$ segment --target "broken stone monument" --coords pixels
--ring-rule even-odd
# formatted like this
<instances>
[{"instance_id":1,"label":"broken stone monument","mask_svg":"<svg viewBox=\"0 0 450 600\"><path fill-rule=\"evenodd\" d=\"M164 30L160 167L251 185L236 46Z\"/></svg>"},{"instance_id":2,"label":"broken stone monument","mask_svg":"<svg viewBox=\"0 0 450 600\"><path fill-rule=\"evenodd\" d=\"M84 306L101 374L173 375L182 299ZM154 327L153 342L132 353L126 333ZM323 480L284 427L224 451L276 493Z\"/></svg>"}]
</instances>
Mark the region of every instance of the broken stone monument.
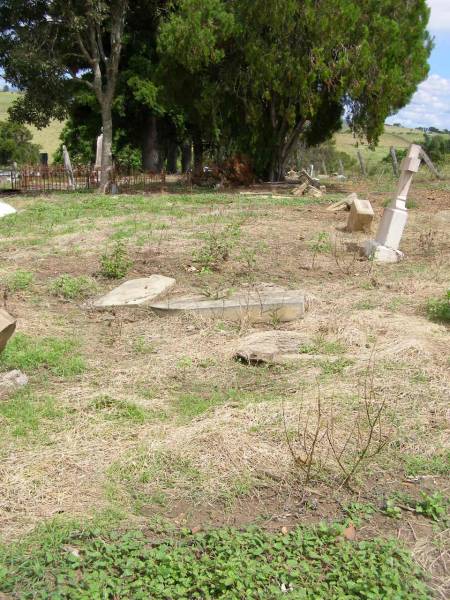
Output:
<instances>
[{"instance_id":1,"label":"broken stone monument","mask_svg":"<svg viewBox=\"0 0 450 600\"><path fill-rule=\"evenodd\" d=\"M283 363L288 361L301 359L300 346L310 343L310 339L303 334L298 332L280 331L264 331L251 334L243 338L240 342L235 354L235 358L249 364L274 363Z\"/></svg>"},{"instance_id":2,"label":"broken stone monument","mask_svg":"<svg viewBox=\"0 0 450 600\"><path fill-rule=\"evenodd\" d=\"M205 317L219 318L225 320L238 321L247 320L252 323L267 322L285 322L303 318L306 309L307 301L303 292L299 290L286 290L268 287L258 291L241 292L226 298L215 300L201 296L195 297L170 298L163 302L150 304L150 308L159 314L168 315L183 313L190 313Z\"/></svg>"},{"instance_id":3,"label":"broken stone monument","mask_svg":"<svg viewBox=\"0 0 450 600\"><path fill-rule=\"evenodd\" d=\"M16 209L7 203L2 201L0 201L0 218L11 214L15 214L17 212Z\"/></svg>"},{"instance_id":4,"label":"broken stone monument","mask_svg":"<svg viewBox=\"0 0 450 600\"><path fill-rule=\"evenodd\" d=\"M101 169L102 163L102 159L103 137L103 133L102 133L97 137L96 148L96 152L95 169Z\"/></svg>"},{"instance_id":5,"label":"broken stone monument","mask_svg":"<svg viewBox=\"0 0 450 600\"><path fill-rule=\"evenodd\" d=\"M0 374L0 400L3 400L7 398L16 391L22 387L26 386L28 383L28 378L25 374L18 370L14 370L9 372Z\"/></svg>"},{"instance_id":6,"label":"broken stone monument","mask_svg":"<svg viewBox=\"0 0 450 600\"><path fill-rule=\"evenodd\" d=\"M122 284L94 302L93 306L96 308L102 308L126 306L138 306L148 304L173 287L176 283L175 279L159 275L151 275L150 277L131 280Z\"/></svg>"},{"instance_id":7,"label":"broken stone monument","mask_svg":"<svg viewBox=\"0 0 450 600\"><path fill-rule=\"evenodd\" d=\"M354 198L350 208L350 212L347 224L347 231L351 232L364 231L370 231L371 226L374 218L374 212L370 202L371 201Z\"/></svg>"},{"instance_id":8,"label":"broken stone monument","mask_svg":"<svg viewBox=\"0 0 450 600\"><path fill-rule=\"evenodd\" d=\"M16 327L16 321L8 312L3 309L0 309L0 354L4 349L8 341L14 332Z\"/></svg>"},{"instance_id":9,"label":"broken stone monument","mask_svg":"<svg viewBox=\"0 0 450 600\"><path fill-rule=\"evenodd\" d=\"M421 161L421 147L413 143L409 149L407 157L401 162L401 174L396 193L396 195L388 208L385 209L377 232L375 240L371 240L365 243L364 250L366 255L376 261L383 262L396 262L403 258L403 254L399 249L400 243L407 220L407 216L406 202L414 173L418 172Z\"/></svg>"},{"instance_id":10,"label":"broken stone monument","mask_svg":"<svg viewBox=\"0 0 450 600\"><path fill-rule=\"evenodd\" d=\"M64 165L68 178L69 185L69 189L75 190L75 181L73 171L69 154L67 149L65 145L62 146L63 152L63 159Z\"/></svg>"}]
</instances>

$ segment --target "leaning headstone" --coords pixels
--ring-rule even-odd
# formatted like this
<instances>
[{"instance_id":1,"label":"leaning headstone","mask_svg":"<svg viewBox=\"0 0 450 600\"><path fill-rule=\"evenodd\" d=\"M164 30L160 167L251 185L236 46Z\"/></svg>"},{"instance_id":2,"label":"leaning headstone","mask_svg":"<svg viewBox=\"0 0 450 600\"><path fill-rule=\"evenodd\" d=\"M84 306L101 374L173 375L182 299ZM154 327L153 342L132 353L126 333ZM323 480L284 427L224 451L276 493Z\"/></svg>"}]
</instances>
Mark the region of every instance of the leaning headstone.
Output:
<instances>
[{"instance_id":1,"label":"leaning headstone","mask_svg":"<svg viewBox=\"0 0 450 600\"><path fill-rule=\"evenodd\" d=\"M375 240L367 241L364 247L366 255L376 261L383 262L396 262L402 258L403 254L399 249L400 243L407 220L407 213L406 202L414 173L418 172L420 166L422 148L418 145L412 144L409 149L407 157L401 162L401 174L397 189L396 194L389 207L385 209L377 232Z\"/></svg>"},{"instance_id":2,"label":"leaning headstone","mask_svg":"<svg viewBox=\"0 0 450 600\"><path fill-rule=\"evenodd\" d=\"M362 231L369 231L371 227L374 217L374 212L369 200L362 200L355 198L351 205L350 212L347 224L347 231L353 232Z\"/></svg>"},{"instance_id":3,"label":"leaning headstone","mask_svg":"<svg viewBox=\"0 0 450 600\"><path fill-rule=\"evenodd\" d=\"M304 182L297 186L291 191L292 195L296 197L300 197L303 196L306 190L309 186L308 182L304 181Z\"/></svg>"},{"instance_id":4,"label":"leaning headstone","mask_svg":"<svg viewBox=\"0 0 450 600\"><path fill-rule=\"evenodd\" d=\"M93 306L96 308L102 308L128 306L136 306L148 304L173 287L176 283L175 279L159 275L153 275L149 277L131 280L124 283L94 302Z\"/></svg>"},{"instance_id":5,"label":"leaning headstone","mask_svg":"<svg viewBox=\"0 0 450 600\"><path fill-rule=\"evenodd\" d=\"M14 214L17 212L16 209L7 203L2 201L0 201L0 218L1 218L8 215Z\"/></svg>"},{"instance_id":6,"label":"leaning headstone","mask_svg":"<svg viewBox=\"0 0 450 600\"><path fill-rule=\"evenodd\" d=\"M255 333L247 336L240 340L239 345L235 353L235 358L249 364L274 363L283 363L292 360L297 360L302 358L300 351L301 346L310 344L311 340L301 333L297 332L275 331L264 331Z\"/></svg>"},{"instance_id":7,"label":"leaning headstone","mask_svg":"<svg viewBox=\"0 0 450 600\"><path fill-rule=\"evenodd\" d=\"M0 354L4 349L8 341L14 332L16 327L16 321L8 312L3 309L0 309Z\"/></svg>"},{"instance_id":8,"label":"leaning headstone","mask_svg":"<svg viewBox=\"0 0 450 600\"><path fill-rule=\"evenodd\" d=\"M25 374L18 370L14 370L9 372L0 374L0 400L6 399L12 394L22 387L28 384L28 378Z\"/></svg>"},{"instance_id":9,"label":"leaning headstone","mask_svg":"<svg viewBox=\"0 0 450 600\"><path fill-rule=\"evenodd\" d=\"M340 200L327 207L327 211L336 212L342 210L350 210L352 205L354 201L358 199L357 194L353 192L353 193L349 194L346 198Z\"/></svg>"},{"instance_id":10,"label":"leaning headstone","mask_svg":"<svg viewBox=\"0 0 450 600\"><path fill-rule=\"evenodd\" d=\"M201 296L197 297L170 298L163 302L150 304L150 308L160 314L170 315L184 313L196 314L205 317L220 318L224 320L239 321L247 320L252 323L267 322L287 322L303 318L307 304L304 292L297 290L264 289L260 291L240 292L228 298L213 300Z\"/></svg>"}]
</instances>

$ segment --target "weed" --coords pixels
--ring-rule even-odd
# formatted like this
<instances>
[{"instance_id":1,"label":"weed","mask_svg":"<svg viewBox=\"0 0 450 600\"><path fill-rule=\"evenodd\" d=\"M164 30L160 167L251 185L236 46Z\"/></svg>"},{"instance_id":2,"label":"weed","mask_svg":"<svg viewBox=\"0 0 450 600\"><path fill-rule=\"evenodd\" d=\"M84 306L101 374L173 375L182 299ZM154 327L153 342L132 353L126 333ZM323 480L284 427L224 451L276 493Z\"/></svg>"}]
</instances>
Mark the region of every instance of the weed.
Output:
<instances>
[{"instance_id":1,"label":"weed","mask_svg":"<svg viewBox=\"0 0 450 600\"><path fill-rule=\"evenodd\" d=\"M4 281L7 289L11 294L18 291L25 291L29 289L33 282L34 277L32 272L19 269L13 273L6 276Z\"/></svg>"},{"instance_id":2,"label":"weed","mask_svg":"<svg viewBox=\"0 0 450 600\"><path fill-rule=\"evenodd\" d=\"M309 246L313 253L312 263L311 268L314 269L317 254L322 253L326 253L331 251L331 246L330 237L327 232L319 232L317 236L310 241Z\"/></svg>"},{"instance_id":3,"label":"weed","mask_svg":"<svg viewBox=\"0 0 450 600\"><path fill-rule=\"evenodd\" d=\"M152 342L148 342L145 337L141 335L136 338L133 342L133 350L136 354L145 355L153 354L157 352L156 346Z\"/></svg>"},{"instance_id":4,"label":"weed","mask_svg":"<svg viewBox=\"0 0 450 600\"><path fill-rule=\"evenodd\" d=\"M152 415L144 408L139 406L132 402L114 399L107 395L103 395L96 398L92 401L90 407L99 412L107 419L112 420L125 420L139 423L143 423L151 419Z\"/></svg>"},{"instance_id":5,"label":"weed","mask_svg":"<svg viewBox=\"0 0 450 600\"><path fill-rule=\"evenodd\" d=\"M111 279L121 279L127 274L133 263L129 258L126 247L122 241L118 240L115 244L111 252L105 252L102 256L100 262L100 274L105 277Z\"/></svg>"},{"instance_id":6,"label":"weed","mask_svg":"<svg viewBox=\"0 0 450 600\"><path fill-rule=\"evenodd\" d=\"M449 323L450 321L450 288L442 298L435 298L429 300L426 307L428 316L431 320L444 322Z\"/></svg>"},{"instance_id":7,"label":"weed","mask_svg":"<svg viewBox=\"0 0 450 600\"><path fill-rule=\"evenodd\" d=\"M206 271L217 270L224 261L228 260L230 253L240 236L240 228L238 224L232 224L219 231L214 230L204 236L205 242L203 246L198 251L194 252L194 260L200 265L201 269Z\"/></svg>"},{"instance_id":8,"label":"weed","mask_svg":"<svg viewBox=\"0 0 450 600\"><path fill-rule=\"evenodd\" d=\"M376 308L376 306L372 301L368 300L364 300L354 304L354 308L358 310L371 310L375 308Z\"/></svg>"},{"instance_id":9,"label":"weed","mask_svg":"<svg viewBox=\"0 0 450 600\"><path fill-rule=\"evenodd\" d=\"M428 256L435 254L436 250L436 242L437 232L432 230L420 234L417 241L418 247L423 255Z\"/></svg>"},{"instance_id":10,"label":"weed","mask_svg":"<svg viewBox=\"0 0 450 600\"><path fill-rule=\"evenodd\" d=\"M369 503L351 502L343 508L345 514L352 523L357 526L361 524L363 521L368 520L372 517L376 510L372 504Z\"/></svg>"},{"instance_id":11,"label":"weed","mask_svg":"<svg viewBox=\"0 0 450 600\"><path fill-rule=\"evenodd\" d=\"M322 374L326 376L333 375L342 375L345 369L349 366L353 364L353 360L341 357L335 360L326 360L318 361L317 364L322 370Z\"/></svg>"},{"instance_id":12,"label":"weed","mask_svg":"<svg viewBox=\"0 0 450 600\"><path fill-rule=\"evenodd\" d=\"M50 293L56 296L69 300L82 299L87 297L94 293L97 289L96 282L92 279L90 277L82 276L75 277L68 274L62 274L51 282L49 286Z\"/></svg>"},{"instance_id":13,"label":"weed","mask_svg":"<svg viewBox=\"0 0 450 600\"><path fill-rule=\"evenodd\" d=\"M328 341L321 337L317 337L313 342L300 345L299 350L299 354L320 354L335 355L344 353L345 349L339 341Z\"/></svg>"},{"instance_id":14,"label":"weed","mask_svg":"<svg viewBox=\"0 0 450 600\"><path fill-rule=\"evenodd\" d=\"M395 494L387 500L383 511L389 516L400 518L402 510L412 511L436 522L441 522L445 525L448 520L448 513L449 501L440 492L436 492L431 495L425 492L421 492L419 501L406 494L400 493Z\"/></svg>"},{"instance_id":15,"label":"weed","mask_svg":"<svg viewBox=\"0 0 450 600\"><path fill-rule=\"evenodd\" d=\"M41 338L34 338L18 332L10 341L0 357L0 368L5 370L12 369L19 369L27 372L45 369L57 376L64 377L80 374L85 370L85 364L83 359L77 351L78 344L74 340L49 337Z\"/></svg>"},{"instance_id":16,"label":"weed","mask_svg":"<svg viewBox=\"0 0 450 600\"><path fill-rule=\"evenodd\" d=\"M189 530L174 533L165 523L155 522L154 528L166 538L160 542L148 538L140 531L100 529L97 525L60 525L48 523L26 541L4 549L0 552L1 591L8 596L39 600L58 597L74 600L86 598L149 598L153 600L193 598L213 598L254 600L262 598L301 598L305 600L370 597L376 600L391 598L398 600L431 600L431 594L423 580L423 575L410 556L395 540L381 540L348 542L341 540L342 526L322 524L316 527L298 527L287 533L280 532L272 533L256 528L239 531L235 529L215 529L193 535ZM164 496L156 495L154 499L164 501Z\"/></svg>"},{"instance_id":17,"label":"weed","mask_svg":"<svg viewBox=\"0 0 450 600\"><path fill-rule=\"evenodd\" d=\"M438 453L428 457L421 455L413 455L406 457L405 472L407 476L414 476L426 474L429 475L446 476L450 471L450 450L442 453Z\"/></svg>"}]
</instances>

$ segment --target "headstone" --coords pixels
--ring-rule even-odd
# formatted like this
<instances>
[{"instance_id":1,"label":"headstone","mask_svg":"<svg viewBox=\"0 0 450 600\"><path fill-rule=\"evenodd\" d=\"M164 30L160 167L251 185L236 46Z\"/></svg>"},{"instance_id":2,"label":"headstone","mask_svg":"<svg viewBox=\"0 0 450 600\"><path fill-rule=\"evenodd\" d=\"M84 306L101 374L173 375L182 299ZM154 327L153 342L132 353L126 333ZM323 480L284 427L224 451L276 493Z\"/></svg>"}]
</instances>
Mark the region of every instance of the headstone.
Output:
<instances>
[{"instance_id":1,"label":"headstone","mask_svg":"<svg viewBox=\"0 0 450 600\"><path fill-rule=\"evenodd\" d=\"M395 196L389 207L385 209L377 232L375 240L371 240L366 243L364 248L366 255L374 260L382 262L396 262L402 258L404 254L399 251L400 243L407 220L407 214L406 203L413 176L419 170L421 159L421 147L413 143L409 149L407 157L401 162L401 174Z\"/></svg>"},{"instance_id":2,"label":"headstone","mask_svg":"<svg viewBox=\"0 0 450 600\"><path fill-rule=\"evenodd\" d=\"M328 211L335 212L342 210L350 210L352 205L354 201L358 199L357 194L353 192L353 193L349 194L346 198L340 200L326 208Z\"/></svg>"},{"instance_id":3,"label":"headstone","mask_svg":"<svg viewBox=\"0 0 450 600\"><path fill-rule=\"evenodd\" d=\"M281 363L302 358L302 354L300 354L300 346L310 344L311 340L301 333L297 332L275 331L264 331L255 333L247 336L241 340L235 354L235 358L250 364L273 363Z\"/></svg>"},{"instance_id":4,"label":"headstone","mask_svg":"<svg viewBox=\"0 0 450 600\"><path fill-rule=\"evenodd\" d=\"M287 322L303 318L306 309L307 301L303 292L299 290L274 290L266 289L262 291L239 293L225 299L213 300L201 296L195 297L171 298L163 302L150 304L150 308L160 314L168 314L190 313L206 317L219 318L225 320L238 321L247 320L252 323L267 322Z\"/></svg>"},{"instance_id":5,"label":"headstone","mask_svg":"<svg viewBox=\"0 0 450 600\"><path fill-rule=\"evenodd\" d=\"M69 189L75 189L75 183L73 171L69 154L67 149L65 145L63 145L63 156L64 166L67 173L69 185Z\"/></svg>"},{"instance_id":6,"label":"headstone","mask_svg":"<svg viewBox=\"0 0 450 600\"><path fill-rule=\"evenodd\" d=\"M100 308L127 306L138 306L148 304L173 287L176 282L174 279L160 275L153 275L149 277L131 280L124 283L94 302L93 307Z\"/></svg>"},{"instance_id":7,"label":"headstone","mask_svg":"<svg viewBox=\"0 0 450 600\"><path fill-rule=\"evenodd\" d=\"M0 218L1 218L8 215L14 214L17 212L16 209L7 203L2 201L0 201Z\"/></svg>"},{"instance_id":8,"label":"headstone","mask_svg":"<svg viewBox=\"0 0 450 600\"><path fill-rule=\"evenodd\" d=\"M8 312L3 309L0 309L0 354L4 349L8 341L14 332L16 327L16 321Z\"/></svg>"},{"instance_id":9,"label":"headstone","mask_svg":"<svg viewBox=\"0 0 450 600\"><path fill-rule=\"evenodd\" d=\"M103 138L103 133L97 137L96 148L96 152L95 169L101 169L102 163L102 158Z\"/></svg>"},{"instance_id":10,"label":"headstone","mask_svg":"<svg viewBox=\"0 0 450 600\"><path fill-rule=\"evenodd\" d=\"M9 396L22 387L28 384L28 378L25 374L18 370L14 370L9 372L0 374L0 400L6 400Z\"/></svg>"},{"instance_id":11,"label":"headstone","mask_svg":"<svg viewBox=\"0 0 450 600\"><path fill-rule=\"evenodd\" d=\"M292 190L292 195L296 197L302 197L308 187L310 187L307 181L304 181L304 182L297 186Z\"/></svg>"},{"instance_id":12,"label":"headstone","mask_svg":"<svg viewBox=\"0 0 450 600\"><path fill-rule=\"evenodd\" d=\"M310 172L309 174L311 178L314 178L314 166L312 163L310 166Z\"/></svg>"},{"instance_id":13,"label":"headstone","mask_svg":"<svg viewBox=\"0 0 450 600\"><path fill-rule=\"evenodd\" d=\"M374 217L374 212L369 200L362 200L354 198L350 208L350 212L347 224L347 231L353 232L360 231L369 231L371 227Z\"/></svg>"}]
</instances>

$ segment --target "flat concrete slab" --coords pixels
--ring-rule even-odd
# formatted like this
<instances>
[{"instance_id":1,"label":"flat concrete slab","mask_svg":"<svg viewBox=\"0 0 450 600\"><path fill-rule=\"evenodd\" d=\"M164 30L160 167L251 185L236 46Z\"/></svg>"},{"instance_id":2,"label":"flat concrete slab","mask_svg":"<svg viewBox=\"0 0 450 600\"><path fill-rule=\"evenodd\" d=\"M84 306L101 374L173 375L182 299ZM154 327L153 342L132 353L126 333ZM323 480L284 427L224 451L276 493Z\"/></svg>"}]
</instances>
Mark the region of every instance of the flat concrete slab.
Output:
<instances>
[{"instance_id":1,"label":"flat concrete slab","mask_svg":"<svg viewBox=\"0 0 450 600\"><path fill-rule=\"evenodd\" d=\"M3 309L0 309L0 354L4 349L8 341L14 332L16 327L16 321L8 312Z\"/></svg>"},{"instance_id":2,"label":"flat concrete slab","mask_svg":"<svg viewBox=\"0 0 450 600\"><path fill-rule=\"evenodd\" d=\"M197 297L170 298L165 301L151 304L150 308L160 314L176 314L186 312L208 317L220 318L226 320L239 321L247 319L251 323L268 322L285 322L303 318L305 311L305 294L299 290L285 290L273 289L271 290L241 292L230 297L217 300L213 300L201 296Z\"/></svg>"},{"instance_id":3,"label":"flat concrete slab","mask_svg":"<svg viewBox=\"0 0 450 600\"><path fill-rule=\"evenodd\" d=\"M250 364L273 363L282 363L303 358L303 354L300 353L300 347L312 341L305 334L297 332L273 331L265 331L251 334L241 339L235 354L235 358Z\"/></svg>"},{"instance_id":4,"label":"flat concrete slab","mask_svg":"<svg viewBox=\"0 0 450 600\"><path fill-rule=\"evenodd\" d=\"M11 214L15 214L17 212L16 209L7 203L3 201L0 201L0 218Z\"/></svg>"},{"instance_id":5,"label":"flat concrete slab","mask_svg":"<svg viewBox=\"0 0 450 600\"><path fill-rule=\"evenodd\" d=\"M175 279L159 275L153 275L147 278L141 278L127 281L93 303L94 308L101 308L127 306L134 306L147 305L172 288L177 283Z\"/></svg>"}]
</instances>

